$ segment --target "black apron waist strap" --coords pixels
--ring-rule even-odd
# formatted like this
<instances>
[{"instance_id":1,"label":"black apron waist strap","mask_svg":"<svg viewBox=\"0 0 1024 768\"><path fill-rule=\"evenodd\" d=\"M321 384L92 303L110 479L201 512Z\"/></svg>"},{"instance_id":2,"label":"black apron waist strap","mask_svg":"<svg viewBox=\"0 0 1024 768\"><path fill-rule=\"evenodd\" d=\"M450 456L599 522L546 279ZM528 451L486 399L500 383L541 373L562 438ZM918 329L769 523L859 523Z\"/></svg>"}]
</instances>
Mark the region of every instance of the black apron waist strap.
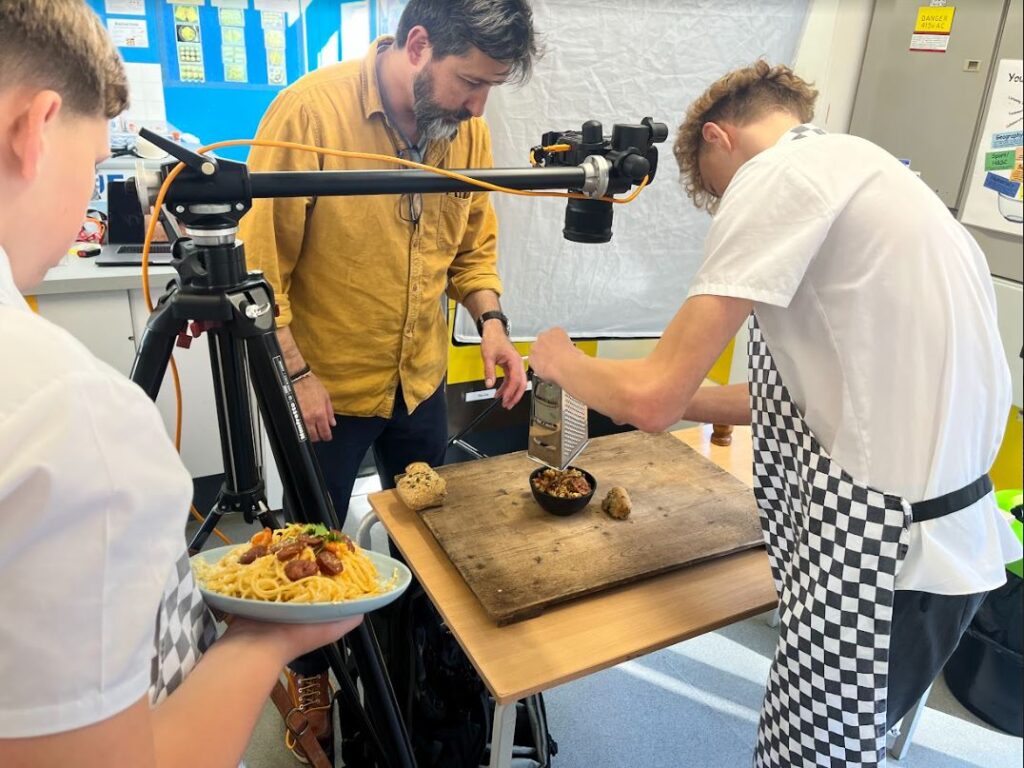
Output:
<instances>
[{"instance_id":1,"label":"black apron waist strap","mask_svg":"<svg viewBox=\"0 0 1024 768\"><path fill-rule=\"evenodd\" d=\"M912 515L912 521L916 523L939 518L969 507L989 494L994 487L988 474L984 474L973 482L959 489L935 498L921 501L911 505Z\"/></svg>"}]
</instances>

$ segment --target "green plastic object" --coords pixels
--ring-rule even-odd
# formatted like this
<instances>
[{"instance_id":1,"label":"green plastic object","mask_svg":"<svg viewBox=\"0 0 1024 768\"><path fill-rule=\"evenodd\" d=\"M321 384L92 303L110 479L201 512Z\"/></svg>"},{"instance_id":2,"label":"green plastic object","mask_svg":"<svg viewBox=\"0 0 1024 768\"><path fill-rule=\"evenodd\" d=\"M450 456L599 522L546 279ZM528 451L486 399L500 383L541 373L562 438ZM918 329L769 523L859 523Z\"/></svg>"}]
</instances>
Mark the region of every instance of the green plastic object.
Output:
<instances>
[{"instance_id":1,"label":"green plastic object","mask_svg":"<svg viewBox=\"0 0 1024 768\"><path fill-rule=\"evenodd\" d=\"M996 492L996 500L1000 509L1008 512L1021 505L1024 500L1024 492L1020 489L1004 489ZM1019 577L1024 579L1024 558L1015 562L1006 565L1006 569ZM1011 527L1018 539L1024 542L1024 525L1021 520L1015 518L1011 523Z\"/></svg>"}]
</instances>

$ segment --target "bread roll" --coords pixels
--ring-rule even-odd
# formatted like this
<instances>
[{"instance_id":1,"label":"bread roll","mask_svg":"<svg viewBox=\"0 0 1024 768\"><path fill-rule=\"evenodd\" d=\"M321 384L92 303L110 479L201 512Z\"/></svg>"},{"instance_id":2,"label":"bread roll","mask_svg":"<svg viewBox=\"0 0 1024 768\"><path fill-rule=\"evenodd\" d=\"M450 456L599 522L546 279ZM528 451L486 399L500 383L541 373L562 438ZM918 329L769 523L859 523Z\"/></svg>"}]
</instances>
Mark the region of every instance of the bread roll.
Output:
<instances>
[{"instance_id":1,"label":"bread roll","mask_svg":"<svg viewBox=\"0 0 1024 768\"><path fill-rule=\"evenodd\" d=\"M632 508L631 501L627 492L623 487L617 486L613 486L609 491L602 503L602 510L611 517L615 519L622 520L629 517Z\"/></svg>"},{"instance_id":2,"label":"bread roll","mask_svg":"<svg viewBox=\"0 0 1024 768\"><path fill-rule=\"evenodd\" d=\"M419 510L442 505L447 493L446 481L425 463L419 462L409 465L407 473L399 478L397 482L397 492L404 503L413 510ZM414 467L418 471L411 471Z\"/></svg>"}]
</instances>

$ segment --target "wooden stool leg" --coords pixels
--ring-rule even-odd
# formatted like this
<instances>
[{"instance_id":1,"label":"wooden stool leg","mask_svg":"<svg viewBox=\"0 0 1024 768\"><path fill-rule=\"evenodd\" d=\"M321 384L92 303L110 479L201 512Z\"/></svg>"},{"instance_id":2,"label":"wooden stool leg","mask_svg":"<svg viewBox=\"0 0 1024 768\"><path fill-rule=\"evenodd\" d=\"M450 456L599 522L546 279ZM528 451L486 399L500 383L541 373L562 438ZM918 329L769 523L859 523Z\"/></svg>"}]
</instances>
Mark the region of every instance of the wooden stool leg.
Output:
<instances>
[{"instance_id":1,"label":"wooden stool leg","mask_svg":"<svg viewBox=\"0 0 1024 768\"><path fill-rule=\"evenodd\" d=\"M732 443L733 425L726 425L714 424L712 434L711 443L718 446L728 447Z\"/></svg>"}]
</instances>

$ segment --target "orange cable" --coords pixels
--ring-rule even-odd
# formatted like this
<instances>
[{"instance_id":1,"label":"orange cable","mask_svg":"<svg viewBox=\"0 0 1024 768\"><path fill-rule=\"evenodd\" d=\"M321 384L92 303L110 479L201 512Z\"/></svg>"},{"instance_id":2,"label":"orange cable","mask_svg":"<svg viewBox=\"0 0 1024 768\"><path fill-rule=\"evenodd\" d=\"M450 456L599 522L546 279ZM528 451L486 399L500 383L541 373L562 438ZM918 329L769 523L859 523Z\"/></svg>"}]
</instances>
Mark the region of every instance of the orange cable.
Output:
<instances>
[{"instance_id":1,"label":"orange cable","mask_svg":"<svg viewBox=\"0 0 1024 768\"><path fill-rule=\"evenodd\" d=\"M545 152L563 152L571 150L571 145L567 144L556 144L547 146L540 148ZM532 166L537 166L538 163L535 157L535 153L532 148L529 155L530 162Z\"/></svg>"},{"instance_id":2,"label":"orange cable","mask_svg":"<svg viewBox=\"0 0 1024 768\"><path fill-rule=\"evenodd\" d=\"M324 148L292 142L264 140L229 140L200 147L196 153L201 154L223 148L239 146L255 146L298 150L353 159L371 160L397 164L426 171L457 180L488 190L521 196L562 198L587 200L595 199L581 193L517 190L477 180L463 174L388 155ZM148 258L158 216L154 214L147 229L142 262L142 277L145 301L150 311L154 309L149 293ZM169 186L185 167L185 163L177 163L162 184L153 209L158 212L162 206ZM619 204L632 203L649 183L649 177L645 176L634 192L625 198L601 197L601 201ZM570 145L561 144L544 147L548 151L566 151Z\"/></svg>"}]
</instances>

